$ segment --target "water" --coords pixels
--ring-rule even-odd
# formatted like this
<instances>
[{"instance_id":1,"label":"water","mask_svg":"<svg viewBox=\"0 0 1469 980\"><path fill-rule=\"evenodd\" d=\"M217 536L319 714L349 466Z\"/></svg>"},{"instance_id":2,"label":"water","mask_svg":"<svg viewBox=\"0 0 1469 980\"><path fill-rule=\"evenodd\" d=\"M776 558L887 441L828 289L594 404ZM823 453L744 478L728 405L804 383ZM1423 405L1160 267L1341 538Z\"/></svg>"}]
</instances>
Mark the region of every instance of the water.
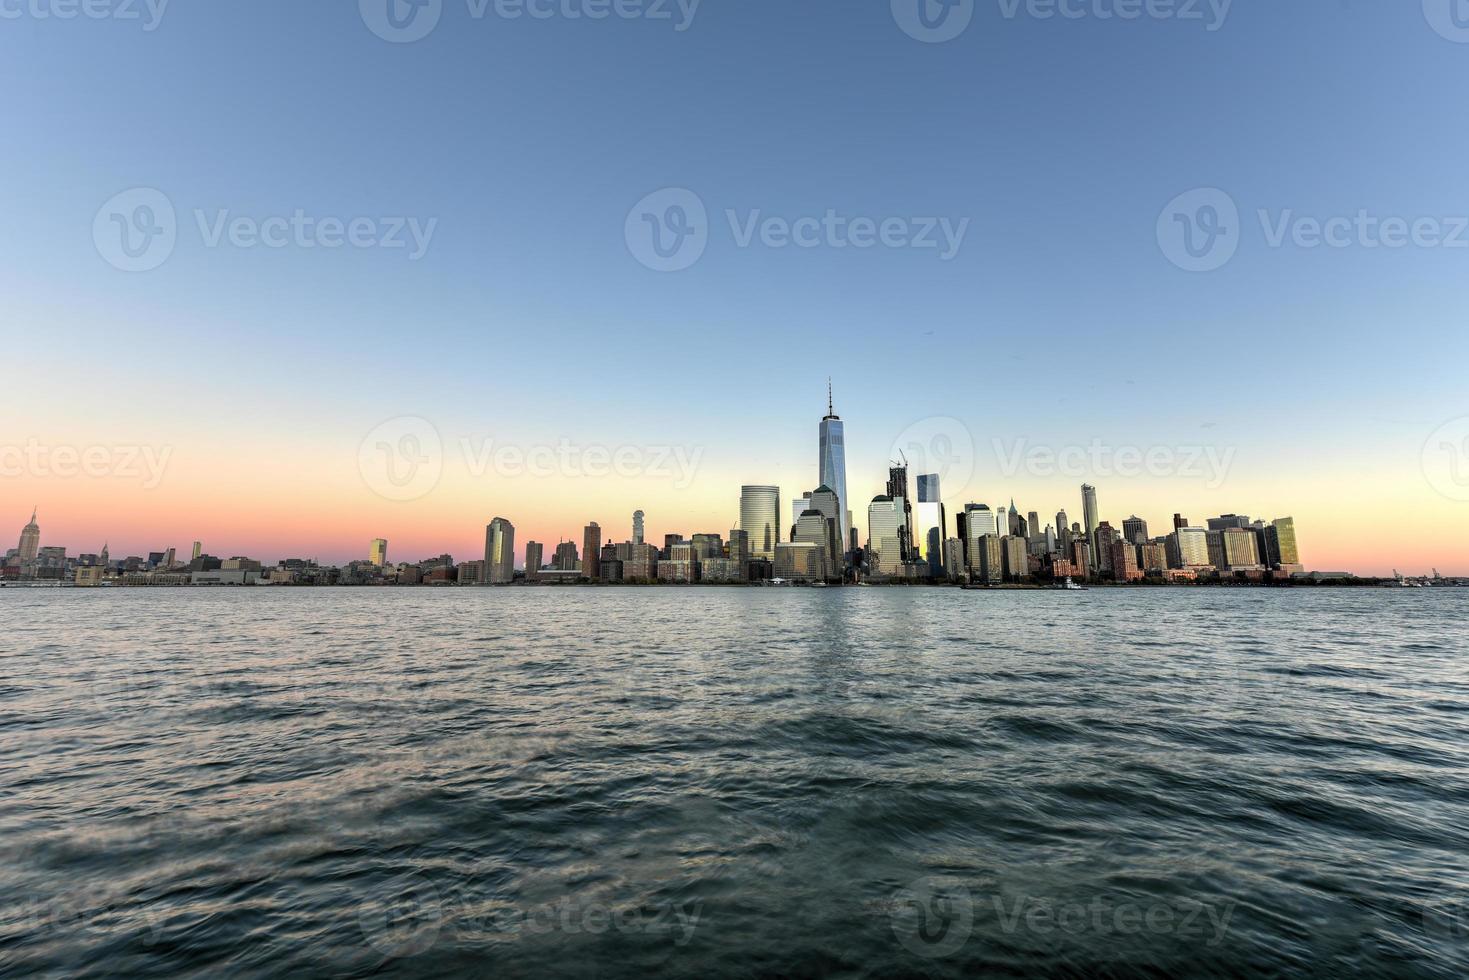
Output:
<instances>
[{"instance_id":1,"label":"water","mask_svg":"<svg viewBox=\"0 0 1469 980\"><path fill-rule=\"evenodd\" d=\"M0 975L360 975L627 976L1155 975L1464 976L1469 961L1469 591L1202 589L1002 593L920 589L0 590L4 669L0 680Z\"/></svg>"}]
</instances>

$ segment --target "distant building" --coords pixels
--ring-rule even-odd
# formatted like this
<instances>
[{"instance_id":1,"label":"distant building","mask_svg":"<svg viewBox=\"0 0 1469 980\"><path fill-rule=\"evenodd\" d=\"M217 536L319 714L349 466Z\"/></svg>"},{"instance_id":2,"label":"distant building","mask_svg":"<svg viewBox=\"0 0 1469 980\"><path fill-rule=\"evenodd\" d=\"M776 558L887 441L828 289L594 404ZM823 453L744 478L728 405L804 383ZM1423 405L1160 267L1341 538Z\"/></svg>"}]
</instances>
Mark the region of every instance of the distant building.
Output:
<instances>
[{"instance_id":1,"label":"distant building","mask_svg":"<svg viewBox=\"0 0 1469 980\"><path fill-rule=\"evenodd\" d=\"M497 517L487 526L484 563L485 567L485 583L492 585L512 583L514 576L514 526L506 519Z\"/></svg>"},{"instance_id":2,"label":"distant building","mask_svg":"<svg viewBox=\"0 0 1469 980\"><path fill-rule=\"evenodd\" d=\"M584 538L582 550L582 567L583 577L596 581L600 575L599 567L601 544L601 530L597 522L591 522L584 529Z\"/></svg>"},{"instance_id":3,"label":"distant building","mask_svg":"<svg viewBox=\"0 0 1469 980\"><path fill-rule=\"evenodd\" d=\"M644 543L645 535L645 513L641 509L634 512L632 520L632 544L640 544Z\"/></svg>"},{"instance_id":4,"label":"distant building","mask_svg":"<svg viewBox=\"0 0 1469 980\"><path fill-rule=\"evenodd\" d=\"M1004 575L1004 566L1003 549L999 535L986 533L972 539L970 547L970 561L969 572L971 580L978 583L992 584L1002 582Z\"/></svg>"},{"instance_id":5,"label":"distant building","mask_svg":"<svg viewBox=\"0 0 1469 980\"><path fill-rule=\"evenodd\" d=\"M837 499L837 517L836 538L839 552L845 552L851 529L851 502L848 496L846 476L844 424L835 413L831 390L829 381L828 400L828 413L822 420L819 427L819 456L818 479L819 485L830 489ZM828 557L841 562L842 553Z\"/></svg>"},{"instance_id":6,"label":"distant building","mask_svg":"<svg viewBox=\"0 0 1469 980\"><path fill-rule=\"evenodd\" d=\"M775 546L781 541L779 488L774 486L753 486L742 486L740 506L740 527L748 536L750 550L753 557L768 560L774 560Z\"/></svg>"},{"instance_id":7,"label":"distant building","mask_svg":"<svg viewBox=\"0 0 1469 980\"><path fill-rule=\"evenodd\" d=\"M904 545L906 534L904 511L904 501L885 496L875 497L869 506L868 520L869 548L870 553L869 570L877 574L889 576L899 574L904 563ZM789 577L782 575L778 563L776 571L776 577Z\"/></svg>"},{"instance_id":8,"label":"distant building","mask_svg":"<svg viewBox=\"0 0 1469 980\"><path fill-rule=\"evenodd\" d=\"M791 581L813 581L826 579L826 549L821 545L803 541L779 543L776 548L774 576Z\"/></svg>"},{"instance_id":9,"label":"distant building","mask_svg":"<svg viewBox=\"0 0 1469 980\"><path fill-rule=\"evenodd\" d=\"M711 558L700 563L700 580L705 583L734 583L747 581L748 577L747 561L730 558Z\"/></svg>"},{"instance_id":10,"label":"distant building","mask_svg":"<svg viewBox=\"0 0 1469 980\"><path fill-rule=\"evenodd\" d=\"M20 533L17 558L20 564L24 565L35 561L39 552L40 530L36 518L36 509L33 508L33 513L30 520Z\"/></svg>"},{"instance_id":11,"label":"distant building","mask_svg":"<svg viewBox=\"0 0 1469 980\"><path fill-rule=\"evenodd\" d=\"M528 541L526 545L525 572L527 581L533 582L538 580L543 563L543 544L533 541Z\"/></svg>"},{"instance_id":12,"label":"distant building","mask_svg":"<svg viewBox=\"0 0 1469 980\"><path fill-rule=\"evenodd\" d=\"M1108 564L1112 578L1119 582L1129 582L1141 580L1144 576L1137 563L1136 545L1126 540L1116 539L1110 544L1111 556Z\"/></svg>"},{"instance_id":13,"label":"distant building","mask_svg":"<svg viewBox=\"0 0 1469 980\"><path fill-rule=\"evenodd\" d=\"M1020 581L1029 577L1030 573L1029 560L1029 551L1025 537L1016 535L1005 535L1001 539L1002 574L1007 581Z\"/></svg>"},{"instance_id":14,"label":"distant building","mask_svg":"<svg viewBox=\"0 0 1469 980\"><path fill-rule=\"evenodd\" d=\"M1112 563L1112 545L1121 539L1116 529L1111 526L1109 522L1102 521L1093 530L1092 536L1097 554L1095 568L1104 576L1109 575L1113 572Z\"/></svg>"},{"instance_id":15,"label":"distant building","mask_svg":"<svg viewBox=\"0 0 1469 980\"><path fill-rule=\"evenodd\" d=\"M1091 547L1091 558L1094 563L1098 562L1098 543L1096 537L1099 515L1096 487L1085 483L1082 488L1084 531L1088 542ZM1092 570L1097 570L1095 563Z\"/></svg>"},{"instance_id":16,"label":"distant building","mask_svg":"<svg viewBox=\"0 0 1469 980\"><path fill-rule=\"evenodd\" d=\"M387 549L388 543L386 539L378 538L372 540L370 545L369 562L374 565L380 567L386 565L387 561Z\"/></svg>"},{"instance_id":17,"label":"distant building","mask_svg":"<svg viewBox=\"0 0 1469 980\"><path fill-rule=\"evenodd\" d=\"M553 569L559 571L576 571L580 569L580 565L576 546L574 542L562 541L556 548L553 559Z\"/></svg>"},{"instance_id":18,"label":"distant building","mask_svg":"<svg viewBox=\"0 0 1469 980\"><path fill-rule=\"evenodd\" d=\"M1148 526L1147 521L1134 515L1123 521L1123 539L1133 545L1144 545L1148 539Z\"/></svg>"},{"instance_id":19,"label":"distant building","mask_svg":"<svg viewBox=\"0 0 1469 980\"><path fill-rule=\"evenodd\" d=\"M1267 544L1266 564L1273 568L1281 568L1300 565L1300 557L1293 518L1288 517L1276 519L1266 530L1265 537Z\"/></svg>"},{"instance_id":20,"label":"distant building","mask_svg":"<svg viewBox=\"0 0 1469 980\"><path fill-rule=\"evenodd\" d=\"M940 493L940 479L938 474L922 474L917 477L918 501L914 510L917 557L927 562L932 577L940 577L945 574L943 546L947 539L946 516Z\"/></svg>"}]
</instances>

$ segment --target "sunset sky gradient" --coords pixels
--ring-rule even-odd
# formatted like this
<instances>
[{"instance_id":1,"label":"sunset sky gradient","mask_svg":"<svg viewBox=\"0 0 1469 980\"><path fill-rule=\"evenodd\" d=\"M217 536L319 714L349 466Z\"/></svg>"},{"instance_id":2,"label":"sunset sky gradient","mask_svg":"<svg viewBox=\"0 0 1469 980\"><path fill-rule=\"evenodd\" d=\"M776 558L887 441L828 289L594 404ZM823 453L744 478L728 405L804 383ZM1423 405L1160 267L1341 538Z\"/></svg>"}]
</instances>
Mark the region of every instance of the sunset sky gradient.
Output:
<instances>
[{"instance_id":1,"label":"sunset sky gradient","mask_svg":"<svg viewBox=\"0 0 1469 980\"><path fill-rule=\"evenodd\" d=\"M1081 519L1080 483L1097 485L1104 520L1143 515L1161 535L1173 516L1293 516L1309 568L1469 574L1469 504L1445 487L1435 430L1469 414L1466 248L1271 247L1257 213L1452 219L1465 213L1463 95L1469 48L1432 30L1418 4L1235 5L1219 31L1173 21L1010 18L980 3L968 32L944 44L922 44L897 29L888 3L703 3L688 31L648 20L471 20L462 1L447 0L439 28L416 44L390 44L366 30L355 3L171 4L155 31L128 22L23 18L0 22L0 80L10 97L0 157L0 325L8 369L0 457L0 533L9 548L37 504L43 544L122 557L202 542L216 556L366 558L370 538L387 537L392 560L478 556L489 519L510 518L519 543L575 538L590 519L621 541L640 507L651 538L733 527L741 483L779 484L784 502L814 487L827 375L848 434L848 478L859 528L893 451L939 436L959 446L940 466L950 515L968 499ZM929 250L739 247L724 212L796 218L833 210L856 216L969 218L968 237L952 262ZM313 216L438 219L429 251L415 262L400 250L208 247L194 214L289 215L299 208ZM599 478L476 472L468 445L635 447L645 464L666 446L698 458L690 484L654 473ZM649 192L689 187L709 207L710 247L689 270L661 274L638 264L623 237L629 209ZM1239 254L1217 272L1186 273L1162 254L1155 227L1167 202L1193 188L1223 188L1242 213ZM93 240L93 217L114 194L139 187L161 190L178 210L178 246L157 270L129 274L107 263ZM1223 477L1007 472L1016 441L1028 448L1210 449L1231 459ZM364 476L358 453L376 427L405 416L429 419L442 441L442 478L416 501L386 500ZM26 447L168 454L159 483L121 471L71 476L17 457Z\"/></svg>"}]
</instances>

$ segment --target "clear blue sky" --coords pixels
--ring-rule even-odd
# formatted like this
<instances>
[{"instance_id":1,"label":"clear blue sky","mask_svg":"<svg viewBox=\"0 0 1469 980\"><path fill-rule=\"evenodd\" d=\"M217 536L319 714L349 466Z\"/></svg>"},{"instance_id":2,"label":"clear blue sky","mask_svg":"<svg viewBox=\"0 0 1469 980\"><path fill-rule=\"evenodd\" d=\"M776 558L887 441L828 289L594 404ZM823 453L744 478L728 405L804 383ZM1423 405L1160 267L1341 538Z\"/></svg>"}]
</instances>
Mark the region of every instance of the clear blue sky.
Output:
<instances>
[{"instance_id":1,"label":"clear blue sky","mask_svg":"<svg viewBox=\"0 0 1469 980\"><path fill-rule=\"evenodd\" d=\"M525 428L591 439L635 427L651 439L718 433L715 448L810 455L825 377L833 374L863 470L881 467L888 437L925 415L959 415L983 442L995 431L1058 439L1172 440L1221 424L1244 455L1289 461L1305 443L1357 448L1412 478L1420 445L1438 423L1469 411L1464 392L1469 249L1267 248L1255 210L1410 218L1467 215L1465 98L1469 47L1440 37L1413 2L1236 2L1217 32L1196 21L1006 18L998 1L978 2L968 31L944 44L919 43L899 30L887 0L703 0L688 31L665 21L471 18L465 0L445 0L439 27L417 43L390 44L368 31L354 1L170 2L155 31L124 20L0 19L7 138L0 145L0 317L20 421L40 426L51 396L75 413L164 414L114 402L152 393L269 401L251 414L255 432L362 431L385 416L435 406L448 426L496 417L491 405L538 404ZM299 209L312 215L438 218L430 251L414 263L399 252L205 249L192 211L266 217ZM946 263L929 250L736 247L724 209L779 215L943 216L971 221L961 252ZM114 193L137 186L160 188L179 210L179 245L162 268L130 275L101 261L91 235L94 214ZM653 273L631 257L622 232L632 204L663 187L692 188L710 209L711 242L701 261L683 272ZM1200 186L1226 189L1244 216L1239 254L1218 272L1186 273L1163 257L1154 227L1169 199ZM313 405L311 421L293 420L292 399ZM678 405L677 418L648 418L657 406ZM1243 390L1231 358L1250 364Z\"/></svg>"}]
</instances>

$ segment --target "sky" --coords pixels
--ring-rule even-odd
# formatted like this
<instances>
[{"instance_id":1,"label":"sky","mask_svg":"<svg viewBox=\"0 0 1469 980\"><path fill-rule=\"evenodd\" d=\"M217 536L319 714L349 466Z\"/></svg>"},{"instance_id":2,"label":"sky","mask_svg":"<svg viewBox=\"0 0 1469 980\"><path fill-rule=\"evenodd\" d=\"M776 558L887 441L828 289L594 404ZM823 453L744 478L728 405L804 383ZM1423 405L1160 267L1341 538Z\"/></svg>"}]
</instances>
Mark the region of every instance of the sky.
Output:
<instances>
[{"instance_id":1,"label":"sky","mask_svg":"<svg viewBox=\"0 0 1469 980\"><path fill-rule=\"evenodd\" d=\"M119 557L201 542L218 556L365 558L370 538L388 538L390 558L475 557L491 517L514 521L518 541L578 539L589 520L620 541L641 507L651 538L735 527L741 484L778 484L787 501L814 487L828 376L848 435L848 480L859 527L895 453L940 476L950 514L970 500L1080 519L1080 484L1097 485L1103 520L1141 515L1162 534L1173 516L1295 517L1304 561L1319 570L1469 573L1468 199L1464 194L1469 13L1441 3L1064 0L781 0L409 0L88 1L0 0L0 81L8 96L0 163L0 324L7 406L0 429L0 515L17 533L38 505L43 543Z\"/></svg>"}]
</instances>

